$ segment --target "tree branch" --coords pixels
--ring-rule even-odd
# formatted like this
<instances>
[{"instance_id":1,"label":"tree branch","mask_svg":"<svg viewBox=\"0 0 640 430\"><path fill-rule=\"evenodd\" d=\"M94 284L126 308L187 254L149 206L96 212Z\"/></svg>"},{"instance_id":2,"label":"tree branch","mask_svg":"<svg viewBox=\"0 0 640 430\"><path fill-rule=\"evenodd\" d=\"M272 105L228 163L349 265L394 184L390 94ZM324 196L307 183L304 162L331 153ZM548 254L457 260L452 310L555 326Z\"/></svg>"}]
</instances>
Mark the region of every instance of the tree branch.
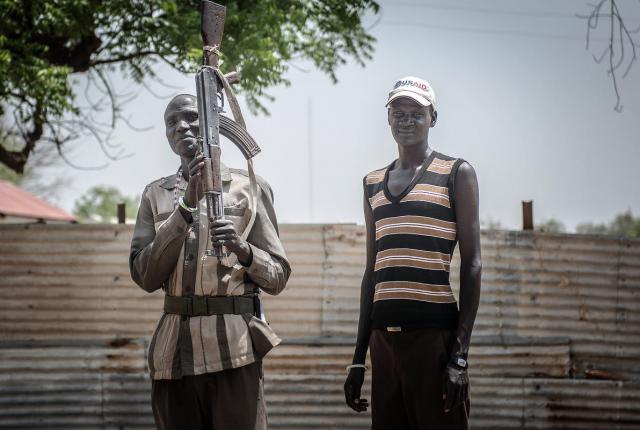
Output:
<instances>
[{"instance_id":1,"label":"tree branch","mask_svg":"<svg viewBox=\"0 0 640 430\"><path fill-rule=\"evenodd\" d=\"M107 64L111 64L130 60L147 56L156 55L160 56L160 52L154 50L152 51L140 51L133 53L105 59L98 59L90 61L90 67Z\"/></svg>"},{"instance_id":2,"label":"tree branch","mask_svg":"<svg viewBox=\"0 0 640 430\"><path fill-rule=\"evenodd\" d=\"M598 28L601 19L608 18L609 28L607 29L609 34L609 42L600 56L592 55L595 62L600 64L608 54L608 66L607 73L610 77L616 98L615 111L621 112L623 107L618 79L618 70L627 60L628 63L622 76L622 79L626 77L637 59L636 47L640 45L634 41L631 35L636 29L630 31L626 25L615 0L600 0L597 4L593 5L593 9L589 15L578 15L579 17L587 20L586 49L590 50L590 40L592 31ZM603 12L603 6L608 3L608 12ZM630 47L631 59L628 59L629 54L625 48Z\"/></svg>"}]
</instances>

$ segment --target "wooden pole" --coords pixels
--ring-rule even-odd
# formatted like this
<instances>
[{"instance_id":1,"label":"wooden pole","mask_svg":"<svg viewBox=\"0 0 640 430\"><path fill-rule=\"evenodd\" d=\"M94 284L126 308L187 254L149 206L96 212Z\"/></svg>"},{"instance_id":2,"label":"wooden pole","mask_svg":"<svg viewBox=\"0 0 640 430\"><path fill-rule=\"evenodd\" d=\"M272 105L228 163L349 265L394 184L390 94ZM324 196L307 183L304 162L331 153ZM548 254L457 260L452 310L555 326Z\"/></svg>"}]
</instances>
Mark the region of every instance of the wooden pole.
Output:
<instances>
[{"instance_id":1,"label":"wooden pole","mask_svg":"<svg viewBox=\"0 0 640 430\"><path fill-rule=\"evenodd\" d=\"M533 201L522 201L522 206L523 226L523 230L530 230L530 231L534 229L533 218Z\"/></svg>"},{"instance_id":2,"label":"wooden pole","mask_svg":"<svg viewBox=\"0 0 640 430\"><path fill-rule=\"evenodd\" d=\"M126 209L125 203L118 203L117 206L117 214L118 224L125 224L126 220L126 213L125 209Z\"/></svg>"}]
</instances>

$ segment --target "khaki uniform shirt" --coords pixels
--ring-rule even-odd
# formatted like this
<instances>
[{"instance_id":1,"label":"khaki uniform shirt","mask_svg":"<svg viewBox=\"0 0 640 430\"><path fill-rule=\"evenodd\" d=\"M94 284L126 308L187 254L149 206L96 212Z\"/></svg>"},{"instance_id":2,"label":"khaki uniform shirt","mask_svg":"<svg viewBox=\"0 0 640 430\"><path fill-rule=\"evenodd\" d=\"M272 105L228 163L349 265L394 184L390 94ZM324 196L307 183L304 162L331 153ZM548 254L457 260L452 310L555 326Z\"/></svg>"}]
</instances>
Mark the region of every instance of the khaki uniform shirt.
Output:
<instances>
[{"instance_id":1,"label":"khaki uniform shirt","mask_svg":"<svg viewBox=\"0 0 640 430\"><path fill-rule=\"evenodd\" d=\"M226 168L223 164L221 169L225 218L231 219L238 234L242 234L250 220L252 211L256 211L255 222L247 238L253 256L250 266L243 267L233 253L221 264L216 257L207 257L204 252L210 244L205 199L199 201L199 210L190 226L176 207L175 198L184 195L188 181L174 175L154 181L146 187L142 196L131 245L130 268L133 280L146 291L151 292L161 288L169 296L225 296L250 294L259 288L270 294L278 294L284 289L290 273L290 267L279 239L271 189L265 181L258 177L257 207L252 207L249 178L246 171ZM151 379L177 379L187 375L196 375L245 366L259 359L281 341L265 322L251 315L238 315L232 314L191 317L165 313L160 318L149 346L148 357Z\"/></svg>"}]
</instances>

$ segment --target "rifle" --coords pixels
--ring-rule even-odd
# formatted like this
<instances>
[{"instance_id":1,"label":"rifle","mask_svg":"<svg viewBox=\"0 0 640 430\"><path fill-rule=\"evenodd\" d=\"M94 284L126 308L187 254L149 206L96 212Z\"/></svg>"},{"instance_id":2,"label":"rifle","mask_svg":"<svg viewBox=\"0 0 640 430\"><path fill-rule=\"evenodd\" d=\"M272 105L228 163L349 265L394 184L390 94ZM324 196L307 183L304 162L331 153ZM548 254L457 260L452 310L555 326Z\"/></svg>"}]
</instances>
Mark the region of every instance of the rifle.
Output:
<instances>
[{"instance_id":1,"label":"rifle","mask_svg":"<svg viewBox=\"0 0 640 430\"><path fill-rule=\"evenodd\" d=\"M224 218L223 190L220 172L220 133L232 141L247 159L253 206L251 218L247 227L241 236L245 240L255 221L257 196L257 185L252 162L252 157L259 153L260 149L255 141L246 131L246 126L237 100L231 88L231 83L239 82L240 76L236 71L224 76L219 69L218 65L226 12L225 7L208 0L202 0L201 5L201 34L203 42L203 64L196 75L197 101L200 133L198 137L205 163L203 170L203 189L206 200L208 221L210 226L214 221ZM226 256L221 246L210 246L206 249L206 255L216 256L219 260ZM225 102L225 94L234 119L222 115Z\"/></svg>"}]
</instances>

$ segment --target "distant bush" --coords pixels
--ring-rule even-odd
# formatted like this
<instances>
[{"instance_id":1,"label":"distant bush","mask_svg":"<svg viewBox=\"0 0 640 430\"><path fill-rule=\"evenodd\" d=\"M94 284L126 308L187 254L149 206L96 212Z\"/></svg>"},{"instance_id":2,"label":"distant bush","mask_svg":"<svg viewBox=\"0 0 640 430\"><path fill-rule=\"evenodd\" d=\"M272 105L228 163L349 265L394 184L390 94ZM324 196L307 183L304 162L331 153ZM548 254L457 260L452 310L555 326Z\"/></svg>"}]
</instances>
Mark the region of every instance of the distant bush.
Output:
<instances>
[{"instance_id":1,"label":"distant bush","mask_svg":"<svg viewBox=\"0 0 640 430\"><path fill-rule=\"evenodd\" d=\"M586 234L602 234L618 236L631 237L635 238L640 237L640 219L633 216L630 210L618 215L609 223L582 223L576 226L576 232Z\"/></svg>"}]
</instances>

